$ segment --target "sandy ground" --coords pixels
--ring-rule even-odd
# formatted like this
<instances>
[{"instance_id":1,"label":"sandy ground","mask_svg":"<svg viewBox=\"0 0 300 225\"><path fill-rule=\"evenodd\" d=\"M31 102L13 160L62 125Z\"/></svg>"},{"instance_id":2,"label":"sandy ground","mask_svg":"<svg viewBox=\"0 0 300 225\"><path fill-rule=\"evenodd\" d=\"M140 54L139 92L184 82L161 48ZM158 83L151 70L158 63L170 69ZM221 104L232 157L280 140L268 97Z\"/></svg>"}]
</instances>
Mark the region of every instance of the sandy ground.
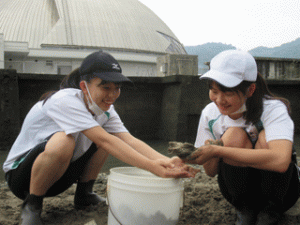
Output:
<instances>
[{"instance_id":1,"label":"sandy ground","mask_svg":"<svg viewBox=\"0 0 300 225\"><path fill-rule=\"evenodd\" d=\"M212 225L219 224L234 224L236 219L236 214L234 208L222 197L217 183L216 178L210 178L203 172L197 174L196 178L191 178L185 179L184 184L185 188L184 193L184 205L181 211L178 224L181 225L208 224ZM44 204L42 215L42 219L46 225L56 225L60 224L69 225L98 225L107 224L108 214L108 206L104 203L94 208L90 208L85 210L78 210L74 209L73 201L75 189L75 184L69 189L56 197L46 198ZM19 220L20 212L22 201L13 195L5 183L0 183L0 225L17 225ZM296 215L300 210L290 210L290 215L285 215L279 224L281 225L296 224L300 224L300 216ZM99 174L94 190L100 195L105 196L106 192L107 174Z\"/></svg>"}]
</instances>

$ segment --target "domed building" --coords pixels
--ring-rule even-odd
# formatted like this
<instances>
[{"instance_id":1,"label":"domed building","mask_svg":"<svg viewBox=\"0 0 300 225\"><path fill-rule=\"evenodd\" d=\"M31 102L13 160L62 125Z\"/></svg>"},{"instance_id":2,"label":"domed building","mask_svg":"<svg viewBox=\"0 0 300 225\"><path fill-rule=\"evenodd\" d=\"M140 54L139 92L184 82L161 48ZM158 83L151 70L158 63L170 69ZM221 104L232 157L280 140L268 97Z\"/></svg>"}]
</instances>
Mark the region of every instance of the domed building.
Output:
<instances>
[{"instance_id":1,"label":"domed building","mask_svg":"<svg viewBox=\"0 0 300 225\"><path fill-rule=\"evenodd\" d=\"M176 54L187 54L183 46L178 39L165 23L147 7L137 0L0 0L0 69L16 69L18 73L61 74L67 74L79 66L83 58L92 52L101 49L110 53L119 61L126 76L157 76L156 68L157 58L167 53Z\"/></svg>"}]
</instances>

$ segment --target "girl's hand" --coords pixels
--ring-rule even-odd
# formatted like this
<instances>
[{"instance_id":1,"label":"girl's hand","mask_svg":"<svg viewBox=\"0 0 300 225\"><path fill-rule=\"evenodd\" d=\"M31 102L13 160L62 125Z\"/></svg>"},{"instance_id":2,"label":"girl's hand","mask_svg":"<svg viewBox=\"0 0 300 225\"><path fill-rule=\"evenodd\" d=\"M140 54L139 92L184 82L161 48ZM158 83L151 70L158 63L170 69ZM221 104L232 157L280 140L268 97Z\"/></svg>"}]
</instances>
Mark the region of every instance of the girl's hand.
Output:
<instances>
[{"instance_id":1,"label":"girl's hand","mask_svg":"<svg viewBox=\"0 0 300 225\"><path fill-rule=\"evenodd\" d=\"M181 167L185 170L189 172L192 176L193 177L195 177L196 174L202 170L198 169L197 169L185 164L183 160L177 156L175 156L171 158L171 162L173 162L175 166Z\"/></svg>"},{"instance_id":2,"label":"girl's hand","mask_svg":"<svg viewBox=\"0 0 300 225\"><path fill-rule=\"evenodd\" d=\"M202 165L208 161L216 157L215 154L214 145L205 145L203 146L202 146L192 153L189 159L185 160L185 162L193 164L197 164Z\"/></svg>"},{"instance_id":3,"label":"girl's hand","mask_svg":"<svg viewBox=\"0 0 300 225\"><path fill-rule=\"evenodd\" d=\"M215 148L214 146L218 145L219 146L224 146L223 142L221 139L215 140L211 139L207 139L204 146L202 146L192 153L185 161L192 164L197 164L202 165L208 161L216 157L216 153Z\"/></svg>"},{"instance_id":4,"label":"girl's hand","mask_svg":"<svg viewBox=\"0 0 300 225\"><path fill-rule=\"evenodd\" d=\"M170 162L176 166L182 166L180 165L184 164L183 160L178 157L179 156L175 156L171 158L170 157Z\"/></svg>"},{"instance_id":5,"label":"girl's hand","mask_svg":"<svg viewBox=\"0 0 300 225\"><path fill-rule=\"evenodd\" d=\"M215 139L208 139L205 141L205 145L215 145L224 146L223 140L221 139L213 140Z\"/></svg>"},{"instance_id":6,"label":"girl's hand","mask_svg":"<svg viewBox=\"0 0 300 225\"><path fill-rule=\"evenodd\" d=\"M200 171L200 170L192 168L193 167L188 166L182 162L182 160L178 157L174 157L170 159L158 159L153 161L155 165L155 171L150 171L152 172L158 176L165 178L182 178L195 177L195 174Z\"/></svg>"}]
</instances>

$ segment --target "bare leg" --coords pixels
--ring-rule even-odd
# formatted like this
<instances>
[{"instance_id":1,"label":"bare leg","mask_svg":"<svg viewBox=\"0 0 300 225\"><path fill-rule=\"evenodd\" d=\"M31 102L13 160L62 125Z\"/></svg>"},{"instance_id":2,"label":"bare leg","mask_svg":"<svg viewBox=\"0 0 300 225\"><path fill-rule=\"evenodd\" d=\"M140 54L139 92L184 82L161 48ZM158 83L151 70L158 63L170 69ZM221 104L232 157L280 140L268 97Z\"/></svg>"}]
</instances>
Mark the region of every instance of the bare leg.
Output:
<instances>
[{"instance_id":1,"label":"bare leg","mask_svg":"<svg viewBox=\"0 0 300 225\"><path fill-rule=\"evenodd\" d=\"M252 149L252 144L248 136L245 131L241 128L235 127L231 127L230 129L229 127L222 137L222 140L224 144L224 146L233 147L243 148ZM230 165L237 166L243 166L237 162L227 159L223 159L224 162Z\"/></svg>"},{"instance_id":2,"label":"bare leg","mask_svg":"<svg viewBox=\"0 0 300 225\"><path fill-rule=\"evenodd\" d=\"M95 180L97 177L106 160L109 155L107 152L102 149L98 148L97 152L95 152L91 159L89 161L85 168L79 181L82 182L87 182L91 180Z\"/></svg>"},{"instance_id":3,"label":"bare leg","mask_svg":"<svg viewBox=\"0 0 300 225\"><path fill-rule=\"evenodd\" d=\"M93 189L94 183L109 154L103 150L99 148L98 149L94 154L87 164L77 184L77 186L74 199L75 208L79 209L83 209L88 206L92 205L96 205L100 203L100 202L104 202L106 199L97 195L97 194L93 192Z\"/></svg>"},{"instance_id":4,"label":"bare leg","mask_svg":"<svg viewBox=\"0 0 300 225\"><path fill-rule=\"evenodd\" d=\"M223 159L224 163L221 163L220 168L220 173L218 179L221 191L224 197L236 207L237 213L237 218L236 225L249 224L255 224L256 220L257 213L250 208L245 208L245 206L252 205L251 198L255 199L257 196L252 197L248 194L247 196L248 188L251 189L251 182L249 176L249 172L248 168L237 168L239 167L243 167L243 164L232 160L227 159ZM253 147L251 142L246 132L241 128L235 127L231 127L226 131L222 137L222 139L224 146L233 147L252 149Z\"/></svg>"},{"instance_id":5,"label":"bare leg","mask_svg":"<svg viewBox=\"0 0 300 225\"><path fill-rule=\"evenodd\" d=\"M75 145L74 139L71 135L67 135L63 132L59 132L54 134L48 142L45 148L45 151L40 154L36 159L33 165L31 173L30 189L30 193L39 196L43 196L47 191L65 172L68 167L74 151Z\"/></svg>"},{"instance_id":6,"label":"bare leg","mask_svg":"<svg viewBox=\"0 0 300 225\"><path fill-rule=\"evenodd\" d=\"M255 146L255 149L269 149L268 145L266 141L265 134L265 130L262 130L259 134L258 139Z\"/></svg>"}]
</instances>

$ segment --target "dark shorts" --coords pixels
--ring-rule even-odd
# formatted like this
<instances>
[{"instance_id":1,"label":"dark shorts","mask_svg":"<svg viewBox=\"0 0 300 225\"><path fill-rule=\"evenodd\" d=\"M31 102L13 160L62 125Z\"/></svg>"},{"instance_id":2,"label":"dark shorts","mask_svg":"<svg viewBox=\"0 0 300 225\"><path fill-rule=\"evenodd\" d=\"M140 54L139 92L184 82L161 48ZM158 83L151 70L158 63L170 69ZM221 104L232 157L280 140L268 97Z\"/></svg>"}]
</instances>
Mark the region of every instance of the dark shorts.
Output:
<instances>
[{"instance_id":1,"label":"dark shorts","mask_svg":"<svg viewBox=\"0 0 300 225\"><path fill-rule=\"evenodd\" d=\"M299 181L298 170L295 164L291 162L288 169L285 173L281 173L256 169L248 167L239 167L228 165L221 160L219 163L218 174L218 182L222 195L234 206L239 210L250 210L254 211L269 210L275 211L279 213L283 213L293 206L299 197L300 191L300 185Z\"/></svg>"},{"instance_id":2,"label":"dark shorts","mask_svg":"<svg viewBox=\"0 0 300 225\"><path fill-rule=\"evenodd\" d=\"M24 160L20 163L18 167L6 173L5 176L7 182L10 189L17 197L21 199L25 199L25 198L29 192L32 165L39 154L44 151L47 141L45 141L32 149L27 155ZM97 150L97 146L93 143L86 153L74 162L71 162L68 168L61 178L55 183L52 185L45 195L47 197L55 196L63 192L69 188L73 184L77 182L81 175L86 165L89 160Z\"/></svg>"}]
</instances>

